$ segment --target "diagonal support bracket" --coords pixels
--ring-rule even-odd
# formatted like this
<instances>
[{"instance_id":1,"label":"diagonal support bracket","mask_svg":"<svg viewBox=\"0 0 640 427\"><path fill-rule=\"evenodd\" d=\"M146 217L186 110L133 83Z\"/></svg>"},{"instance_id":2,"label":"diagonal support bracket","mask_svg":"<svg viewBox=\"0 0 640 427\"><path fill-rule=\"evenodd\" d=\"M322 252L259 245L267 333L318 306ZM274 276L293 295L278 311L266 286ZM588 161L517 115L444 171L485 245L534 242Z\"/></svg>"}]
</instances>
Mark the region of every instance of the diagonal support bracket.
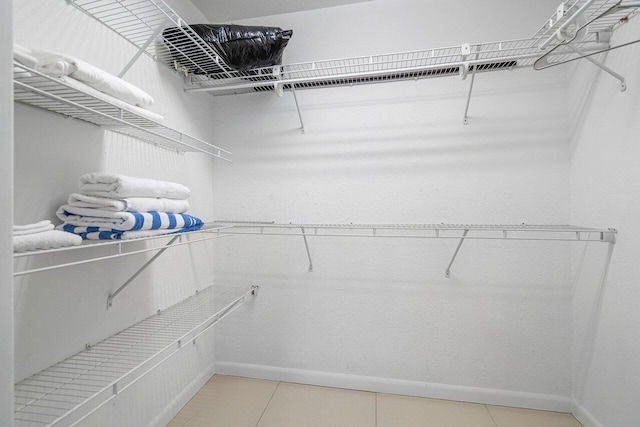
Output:
<instances>
[{"instance_id":1,"label":"diagonal support bracket","mask_svg":"<svg viewBox=\"0 0 640 427\"><path fill-rule=\"evenodd\" d=\"M464 115L463 122L464 125L468 125L468 114L471 98L475 80L476 75L476 71L478 66L477 64L473 66L473 68L472 75L468 94L466 104ZM477 60L479 56L479 52L477 52L476 55L476 60ZM467 67L466 63L464 67Z\"/></svg>"},{"instance_id":2,"label":"diagonal support bracket","mask_svg":"<svg viewBox=\"0 0 640 427\"><path fill-rule=\"evenodd\" d=\"M291 90L293 95L297 111L301 127L301 133L305 134L305 128L304 124L299 105L294 84L291 85Z\"/></svg>"},{"instance_id":3,"label":"diagonal support bracket","mask_svg":"<svg viewBox=\"0 0 640 427\"><path fill-rule=\"evenodd\" d=\"M586 53L580 49L570 44L566 46L583 57L615 78L620 81L621 84L620 89L622 93L627 89L625 78L608 67L599 61L590 56Z\"/></svg>"},{"instance_id":4,"label":"diagonal support bracket","mask_svg":"<svg viewBox=\"0 0 640 427\"><path fill-rule=\"evenodd\" d=\"M125 288L140 274L150 265L162 254L177 240L182 236L176 235L161 249L141 267L122 285L108 297L107 302L107 311L113 304L113 299Z\"/></svg>"},{"instance_id":5,"label":"diagonal support bracket","mask_svg":"<svg viewBox=\"0 0 640 427\"><path fill-rule=\"evenodd\" d=\"M469 229L465 229L463 233L462 237L459 242L454 253L450 262L445 271L445 276L446 278L450 278L450 270L453 263L469 231Z\"/></svg>"},{"instance_id":6,"label":"diagonal support bracket","mask_svg":"<svg viewBox=\"0 0 640 427\"><path fill-rule=\"evenodd\" d=\"M310 252L308 244L306 232L304 227L301 227L301 230L306 250L309 262L309 266L308 270L309 272L313 272L313 266Z\"/></svg>"},{"instance_id":7,"label":"diagonal support bracket","mask_svg":"<svg viewBox=\"0 0 640 427\"><path fill-rule=\"evenodd\" d=\"M118 75L121 79L131 67L146 50L149 46L159 35L163 30L163 29L171 22L167 19L160 24L149 38L139 49L129 62L125 66L122 70Z\"/></svg>"}]
</instances>

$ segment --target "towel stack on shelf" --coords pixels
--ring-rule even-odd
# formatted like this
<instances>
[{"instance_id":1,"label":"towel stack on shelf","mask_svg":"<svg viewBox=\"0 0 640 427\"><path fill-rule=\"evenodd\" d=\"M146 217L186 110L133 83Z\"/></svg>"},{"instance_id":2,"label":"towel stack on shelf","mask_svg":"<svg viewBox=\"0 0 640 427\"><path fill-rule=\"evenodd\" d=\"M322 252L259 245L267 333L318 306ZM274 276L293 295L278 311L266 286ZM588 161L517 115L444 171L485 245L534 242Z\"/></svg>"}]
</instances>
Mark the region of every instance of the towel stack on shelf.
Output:
<instances>
[{"instance_id":1,"label":"towel stack on shelf","mask_svg":"<svg viewBox=\"0 0 640 427\"><path fill-rule=\"evenodd\" d=\"M54 229L54 225L48 220L44 220L36 223L25 225L13 225L13 248L14 252L24 252L38 250L56 249L58 248L81 245L82 240L79 236Z\"/></svg>"},{"instance_id":2,"label":"towel stack on shelf","mask_svg":"<svg viewBox=\"0 0 640 427\"><path fill-rule=\"evenodd\" d=\"M189 202L190 190L186 186L176 183L115 174L91 173L80 177L80 193L75 193L70 196L67 204L60 207L56 214L64 223L57 228L78 235L87 240L112 240L131 239L199 230L204 224L201 219L186 213L190 208Z\"/></svg>"}]
</instances>

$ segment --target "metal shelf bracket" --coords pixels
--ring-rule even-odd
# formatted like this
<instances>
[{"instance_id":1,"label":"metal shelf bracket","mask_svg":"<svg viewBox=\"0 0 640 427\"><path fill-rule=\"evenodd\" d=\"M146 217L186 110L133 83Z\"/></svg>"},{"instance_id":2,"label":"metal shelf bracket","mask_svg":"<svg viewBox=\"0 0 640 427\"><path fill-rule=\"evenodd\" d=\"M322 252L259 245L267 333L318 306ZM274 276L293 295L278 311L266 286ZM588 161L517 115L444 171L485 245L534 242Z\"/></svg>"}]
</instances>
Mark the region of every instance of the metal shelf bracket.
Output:
<instances>
[{"instance_id":1,"label":"metal shelf bracket","mask_svg":"<svg viewBox=\"0 0 640 427\"><path fill-rule=\"evenodd\" d=\"M150 265L162 254L177 240L181 238L181 235L176 235L160 250L141 267L122 285L114 292L110 294L107 300L107 311L113 304L113 299L125 288L140 274Z\"/></svg>"},{"instance_id":2,"label":"metal shelf bracket","mask_svg":"<svg viewBox=\"0 0 640 427\"><path fill-rule=\"evenodd\" d=\"M291 85L291 91L293 95L298 115L301 127L300 128L302 134L306 133L305 132L305 128L298 101L295 88L295 85Z\"/></svg>"},{"instance_id":3,"label":"metal shelf bracket","mask_svg":"<svg viewBox=\"0 0 640 427\"><path fill-rule=\"evenodd\" d=\"M450 278L450 270L453 263L469 231L469 229L465 229L463 233L462 237L459 242L454 253L450 262L445 271L445 276L446 278Z\"/></svg>"},{"instance_id":4,"label":"metal shelf bracket","mask_svg":"<svg viewBox=\"0 0 640 427\"><path fill-rule=\"evenodd\" d=\"M308 270L309 272L313 272L313 267L312 260L308 244L307 237L304 227L301 227L301 230L306 250L309 262L309 266Z\"/></svg>"},{"instance_id":5,"label":"metal shelf bracket","mask_svg":"<svg viewBox=\"0 0 640 427\"><path fill-rule=\"evenodd\" d=\"M139 58L143 54L144 54L149 46L160 34L166 26L170 24L170 20L167 19L158 26L154 32L147 40L138 50L131 60L129 61L118 75L121 79L131 67Z\"/></svg>"}]
</instances>

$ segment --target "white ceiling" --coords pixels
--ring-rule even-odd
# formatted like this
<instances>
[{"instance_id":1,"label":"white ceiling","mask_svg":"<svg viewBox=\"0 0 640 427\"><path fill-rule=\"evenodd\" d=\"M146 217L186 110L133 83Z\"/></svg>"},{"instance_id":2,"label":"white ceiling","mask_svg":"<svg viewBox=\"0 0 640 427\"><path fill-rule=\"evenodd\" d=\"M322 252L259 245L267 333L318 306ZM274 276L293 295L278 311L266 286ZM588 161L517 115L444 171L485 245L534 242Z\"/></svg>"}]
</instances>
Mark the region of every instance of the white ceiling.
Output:
<instances>
[{"instance_id":1,"label":"white ceiling","mask_svg":"<svg viewBox=\"0 0 640 427\"><path fill-rule=\"evenodd\" d=\"M243 19L260 17L309 10L325 8L367 1L372 0L192 0L192 3L203 13L210 23L228 23Z\"/></svg>"}]
</instances>

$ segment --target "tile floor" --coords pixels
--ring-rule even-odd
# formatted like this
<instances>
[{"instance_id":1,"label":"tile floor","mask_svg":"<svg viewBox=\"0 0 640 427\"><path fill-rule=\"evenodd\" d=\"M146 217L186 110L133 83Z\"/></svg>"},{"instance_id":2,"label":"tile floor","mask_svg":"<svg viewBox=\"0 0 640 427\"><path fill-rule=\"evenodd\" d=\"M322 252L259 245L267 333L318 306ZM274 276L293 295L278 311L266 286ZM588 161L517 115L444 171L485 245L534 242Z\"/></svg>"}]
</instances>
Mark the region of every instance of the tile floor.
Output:
<instances>
[{"instance_id":1,"label":"tile floor","mask_svg":"<svg viewBox=\"0 0 640 427\"><path fill-rule=\"evenodd\" d=\"M568 427L581 427L580 423L570 414L530 410L375 393L226 376L215 375L182 410L167 427L358 427Z\"/></svg>"}]
</instances>

